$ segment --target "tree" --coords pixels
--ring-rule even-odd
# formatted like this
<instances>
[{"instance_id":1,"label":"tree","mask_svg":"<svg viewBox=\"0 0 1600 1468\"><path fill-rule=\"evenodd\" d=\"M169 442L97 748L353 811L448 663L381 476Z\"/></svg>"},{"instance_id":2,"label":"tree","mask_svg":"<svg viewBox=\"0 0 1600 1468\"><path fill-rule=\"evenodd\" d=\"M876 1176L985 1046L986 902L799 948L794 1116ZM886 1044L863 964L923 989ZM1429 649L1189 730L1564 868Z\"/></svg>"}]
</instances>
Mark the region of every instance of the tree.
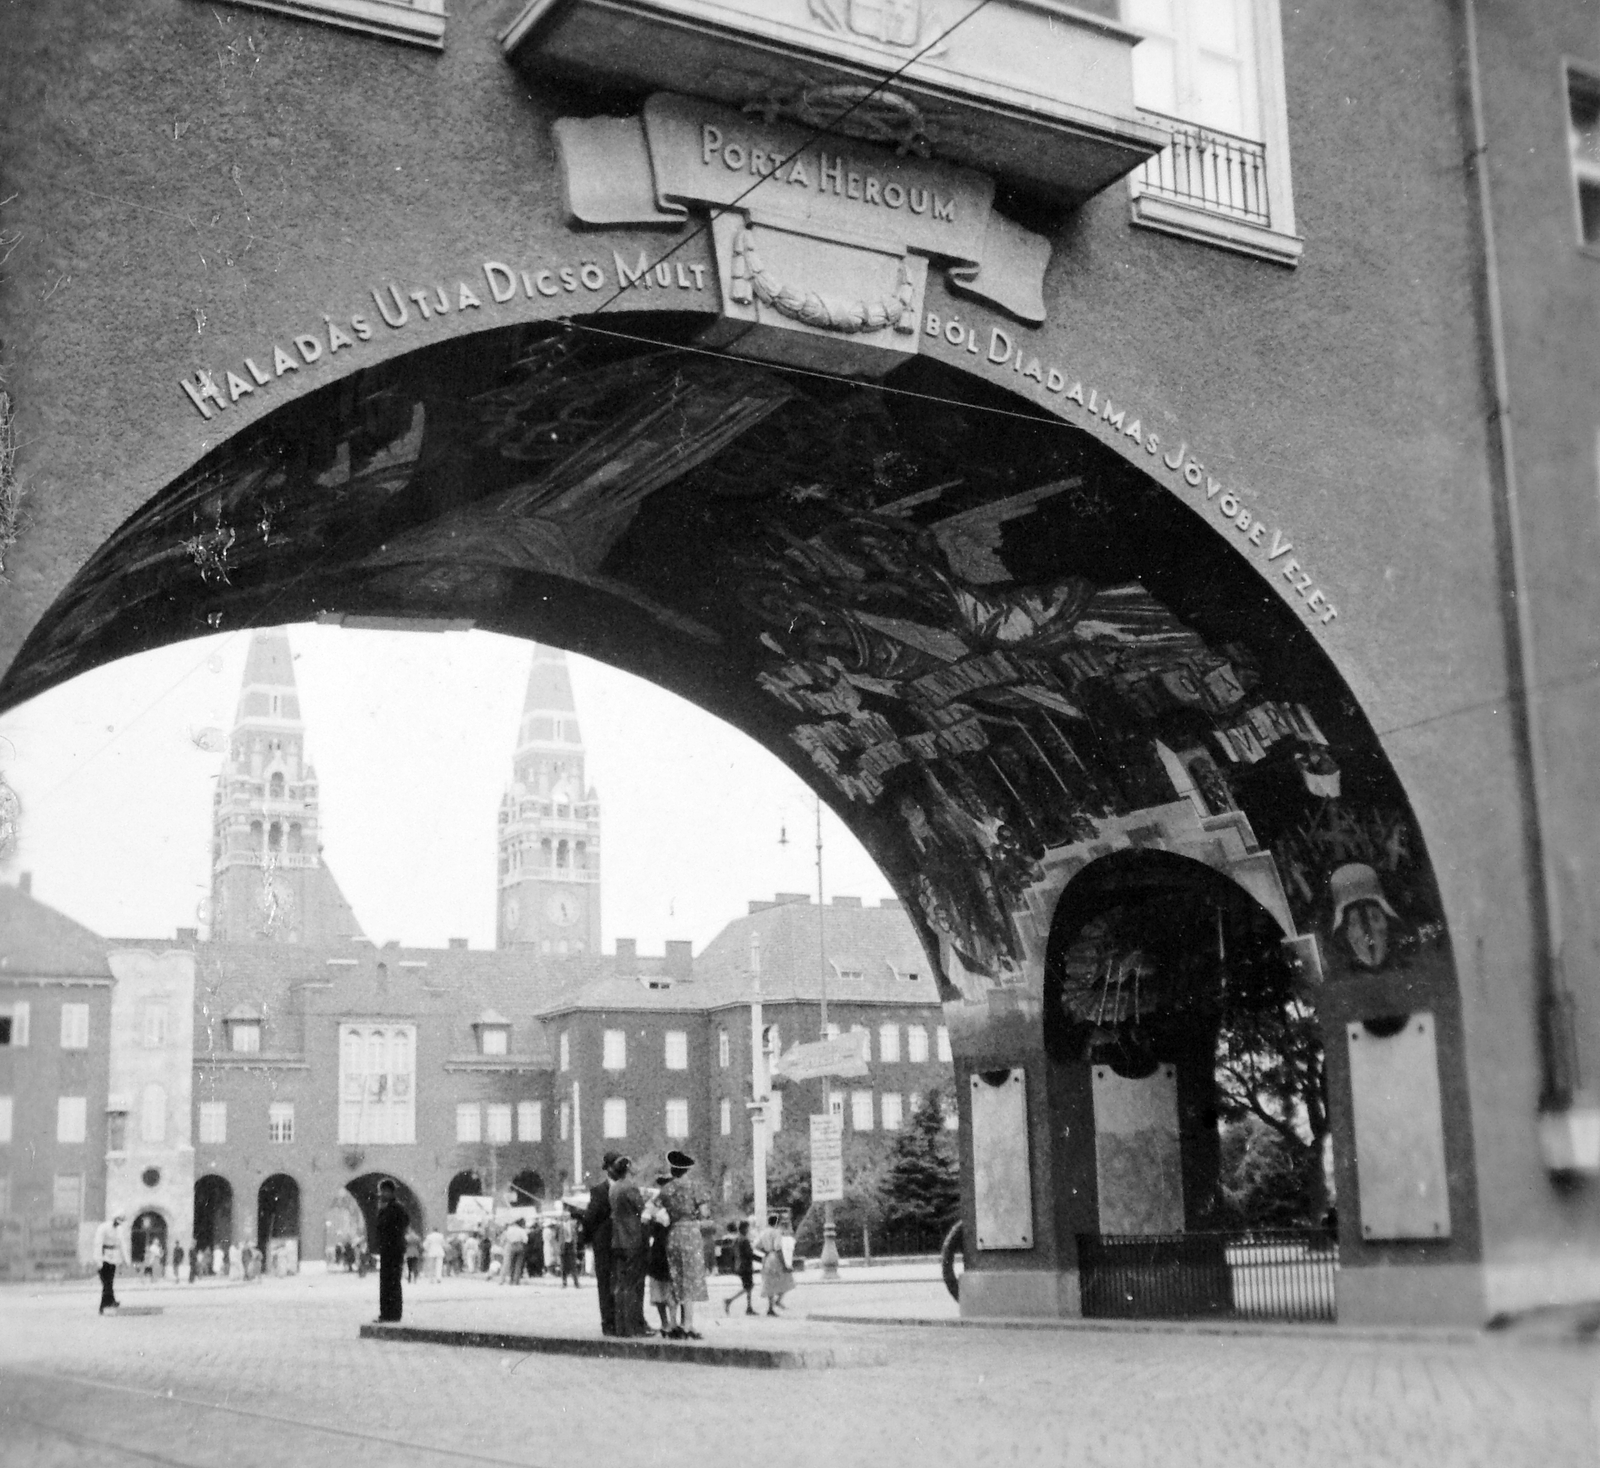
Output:
<instances>
[{"instance_id":1,"label":"tree","mask_svg":"<svg viewBox=\"0 0 1600 1468\"><path fill-rule=\"evenodd\" d=\"M881 1186L885 1226L931 1233L945 1228L960 1209L959 1168L943 1120L943 1108L938 1090L933 1090L896 1137L889 1152Z\"/></svg>"},{"instance_id":2,"label":"tree","mask_svg":"<svg viewBox=\"0 0 1600 1468\"><path fill-rule=\"evenodd\" d=\"M1299 1148L1286 1142L1282 1135L1249 1111L1236 1120L1228 1121L1222 1128L1219 1178L1223 1217L1232 1228L1292 1228L1316 1217L1314 1200L1307 1193L1308 1175Z\"/></svg>"}]
</instances>

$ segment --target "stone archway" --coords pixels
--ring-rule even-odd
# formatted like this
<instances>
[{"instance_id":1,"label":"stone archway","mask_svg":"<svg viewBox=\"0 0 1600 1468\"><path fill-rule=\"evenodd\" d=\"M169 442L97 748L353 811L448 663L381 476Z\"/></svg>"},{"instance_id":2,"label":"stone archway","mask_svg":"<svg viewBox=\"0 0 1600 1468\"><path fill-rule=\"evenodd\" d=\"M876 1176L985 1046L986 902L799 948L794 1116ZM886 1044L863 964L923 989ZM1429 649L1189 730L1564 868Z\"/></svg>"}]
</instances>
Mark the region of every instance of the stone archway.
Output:
<instances>
[{"instance_id":1,"label":"stone archway","mask_svg":"<svg viewBox=\"0 0 1600 1468\"><path fill-rule=\"evenodd\" d=\"M164 1264L170 1256L168 1245L168 1221L163 1209L148 1208L139 1212L133 1219L130 1234L130 1262L136 1266L143 1266L153 1246L159 1247L160 1257Z\"/></svg>"},{"instance_id":2,"label":"stone archway","mask_svg":"<svg viewBox=\"0 0 1600 1468\"><path fill-rule=\"evenodd\" d=\"M391 1174L369 1173L350 1180L345 1186L347 1192L359 1206L366 1230L366 1247L376 1254L375 1224L378 1208L378 1186L386 1180L395 1183L397 1201L410 1213L410 1227L420 1235L427 1233L426 1214L416 1193L407 1183Z\"/></svg>"},{"instance_id":3,"label":"stone archway","mask_svg":"<svg viewBox=\"0 0 1600 1468\"><path fill-rule=\"evenodd\" d=\"M207 1173L196 1179L194 1186L194 1246L198 1257L218 1247L225 1252L234 1239L233 1206L233 1189L228 1180L219 1174Z\"/></svg>"},{"instance_id":4,"label":"stone archway","mask_svg":"<svg viewBox=\"0 0 1600 1468\"><path fill-rule=\"evenodd\" d=\"M257 1245L269 1270L275 1273L293 1272L298 1268L302 1239L301 1199L299 1182L289 1174L277 1173L265 1178L257 1192Z\"/></svg>"},{"instance_id":5,"label":"stone archway","mask_svg":"<svg viewBox=\"0 0 1600 1468\"><path fill-rule=\"evenodd\" d=\"M1032 1062L1040 1054L1046 954L1057 898L1075 871L1118 849L1156 847L1221 864L1290 931L1321 938L1332 971L1343 962L1336 874L1352 866L1402 919L1389 979L1408 1005L1439 1015L1453 1152L1451 1263L1475 1257L1476 1221L1453 963L1421 831L1378 739L1314 634L1319 618L1267 590L1259 560L1275 553L1235 515L1220 534L1195 534L1213 505L1237 504L1190 456L1152 452L1153 440L1057 411L928 356L912 358L880 384L794 373L698 349L702 317L655 316L491 329L352 372L236 432L120 527L37 626L0 692L12 700L92 663L208 628L308 617L382 625L467 623L556 643L652 678L731 722L785 760L838 810L902 895L934 962L962 1075ZM1029 1230L1025 1245L1054 1302L1063 1262ZM963 1306L981 1310L989 1266L970 1249ZM1404 1237L1369 1256L1388 1265L1423 1261ZM1055 1143L1041 1133L1034 1148L1044 1208ZM1348 1075L1337 1060L1332 1089L1348 1117ZM1391 1002L1350 987L1352 1006Z\"/></svg>"}]
</instances>

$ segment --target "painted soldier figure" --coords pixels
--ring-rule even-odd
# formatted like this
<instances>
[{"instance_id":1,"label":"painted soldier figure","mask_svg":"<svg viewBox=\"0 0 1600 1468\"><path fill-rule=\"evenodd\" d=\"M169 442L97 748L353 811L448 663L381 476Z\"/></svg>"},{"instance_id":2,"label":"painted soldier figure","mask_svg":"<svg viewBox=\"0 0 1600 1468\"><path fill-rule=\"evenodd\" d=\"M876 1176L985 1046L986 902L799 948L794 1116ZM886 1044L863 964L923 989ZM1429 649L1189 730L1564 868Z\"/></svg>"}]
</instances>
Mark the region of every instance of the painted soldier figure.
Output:
<instances>
[{"instance_id":1,"label":"painted soldier figure","mask_svg":"<svg viewBox=\"0 0 1600 1468\"><path fill-rule=\"evenodd\" d=\"M402 1316L402 1276L405 1265L407 1237L411 1222L408 1212L397 1200L394 1181L386 1179L379 1186L379 1207L376 1219L376 1238L379 1256L379 1323L398 1323Z\"/></svg>"}]
</instances>

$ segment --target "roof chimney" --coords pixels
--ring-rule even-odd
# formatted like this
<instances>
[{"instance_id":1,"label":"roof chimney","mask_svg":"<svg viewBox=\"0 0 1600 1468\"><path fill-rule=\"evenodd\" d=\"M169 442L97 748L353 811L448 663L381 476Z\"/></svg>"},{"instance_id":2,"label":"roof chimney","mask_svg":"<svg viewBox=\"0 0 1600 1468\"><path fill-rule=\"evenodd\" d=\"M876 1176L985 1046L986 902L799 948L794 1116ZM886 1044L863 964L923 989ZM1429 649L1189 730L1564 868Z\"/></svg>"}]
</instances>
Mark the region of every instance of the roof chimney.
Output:
<instances>
[{"instance_id":1,"label":"roof chimney","mask_svg":"<svg viewBox=\"0 0 1600 1468\"><path fill-rule=\"evenodd\" d=\"M32 875L30 870L19 873L17 880L17 889L23 895L31 895L31 887Z\"/></svg>"},{"instance_id":2,"label":"roof chimney","mask_svg":"<svg viewBox=\"0 0 1600 1468\"><path fill-rule=\"evenodd\" d=\"M466 950L469 946L469 940L465 937L449 937L447 946L451 949L459 949Z\"/></svg>"},{"instance_id":3,"label":"roof chimney","mask_svg":"<svg viewBox=\"0 0 1600 1468\"><path fill-rule=\"evenodd\" d=\"M692 980L693 972L692 942L688 940L667 940L664 946L664 965L667 975L675 980Z\"/></svg>"},{"instance_id":4,"label":"roof chimney","mask_svg":"<svg viewBox=\"0 0 1600 1468\"><path fill-rule=\"evenodd\" d=\"M836 894L832 902L835 907L844 908L853 908L858 909L863 906L860 896L841 896Z\"/></svg>"},{"instance_id":5,"label":"roof chimney","mask_svg":"<svg viewBox=\"0 0 1600 1468\"><path fill-rule=\"evenodd\" d=\"M901 901L898 897L885 897L880 900L879 908L896 910L902 909L903 905Z\"/></svg>"},{"instance_id":6,"label":"roof chimney","mask_svg":"<svg viewBox=\"0 0 1600 1468\"><path fill-rule=\"evenodd\" d=\"M615 941L615 953L617 968L619 972L637 967L637 944L636 939L618 937Z\"/></svg>"},{"instance_id":7,"label":"roof chimney","mask_svg":"<svg viewBox=\"0 0 1600 1468\"><path fill-rule=\"evenodd\" d=\"M775 905L782 905L794 903L810 903L810 893L778 892L775 896Z\"/></svg>"},{"instance_id":8,"label":"roof chimney","mask_svg":"<svg viewBox=\"0 0 1600 1468\"><path fill-rule=\"evenodd\" d=\"M176 931L176 940L180 945L193 946L197 943L198 928L190 927L178 927Z\"/></svg>"}]
</instances>

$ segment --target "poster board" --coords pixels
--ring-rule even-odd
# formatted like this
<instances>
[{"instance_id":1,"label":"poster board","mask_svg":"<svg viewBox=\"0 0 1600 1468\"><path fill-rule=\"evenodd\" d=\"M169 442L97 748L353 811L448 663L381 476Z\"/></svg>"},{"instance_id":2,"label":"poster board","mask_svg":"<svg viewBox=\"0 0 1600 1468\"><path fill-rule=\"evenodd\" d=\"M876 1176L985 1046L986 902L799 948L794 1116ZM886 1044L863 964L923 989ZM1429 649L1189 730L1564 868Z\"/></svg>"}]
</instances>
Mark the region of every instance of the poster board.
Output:
<instances>
[{"instance_id":1,"label":"poster board","mask_svg":"<svg viewBox=\"0 0 1600 1468\"><path fill-rule=\"evenodd\" d=\"M1144 1235L1180 1233L1185 1228L1175 1065L1163 1062L1147 1077L1132 1079L1121 1076L1104 1064L1092 1068L1096 1152L1099 1230L1104 1235Z\"/></svg>"},{"instance_id":2,"label":"poster board","mask_svg":"<svg viewBox=\"0 0 1600 1468\"><path fill-rule=\"evenodd\" d=\"M1025 1070L1017 1068L970 1075L975 1205L978 1250L1029 1249L1033 1244L1030 1152L1029 1147Z\"/></svg>"},{"instance_id":3,"label":"poster board","mask_svg":"<svg viewBox=\"0 0 1600 1468\"><path fill-rule=\"evenodd\" d=\"M810 1116L812 1202L841 1201L844 1197L844 1176L842 1154L842 1117L818 1114Z\"/></svg>"}]
</instances>

